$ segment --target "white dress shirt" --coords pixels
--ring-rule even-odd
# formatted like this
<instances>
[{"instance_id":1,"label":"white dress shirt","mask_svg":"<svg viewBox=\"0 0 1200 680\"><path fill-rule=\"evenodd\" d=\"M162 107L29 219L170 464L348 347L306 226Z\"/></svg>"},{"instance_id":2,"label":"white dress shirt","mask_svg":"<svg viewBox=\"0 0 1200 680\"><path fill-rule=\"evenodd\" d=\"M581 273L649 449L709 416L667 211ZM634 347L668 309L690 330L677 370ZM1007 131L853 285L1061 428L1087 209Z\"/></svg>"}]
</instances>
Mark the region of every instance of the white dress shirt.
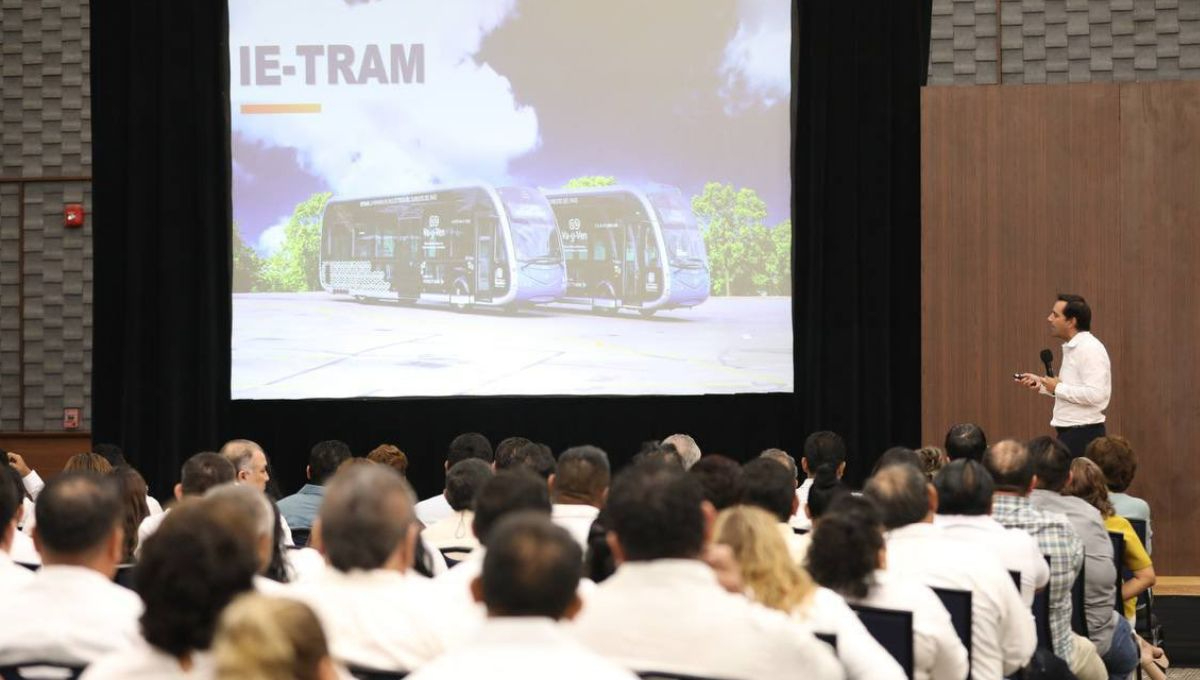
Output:
<instances>
[{"instance_id":1,"label":"white dress shirt","mask_svg":"<svg viewBox=\"0 0 1200 680\"><path fill-rule=\"evenodd\" d=\"M436 522L421 531L421 538L429 548L439 551L449 548L466 548L461 552L468 553L480 547L480 543L473 534L472 526L474 514L471 510L454 511L451 515Z\"/></svg>"},{"instance_id":2,"label":"white dress shirt","mask_svg":"<svg viewBox=\"0 0 1200 680\"><path fill-rule=\"evenodd\" d=\"M811 541L811 534L797 534L793 528L789 523L780 522L776 525L780 534L783 539L793 563L803 567L806 559Z\"/></svg>"},{"instance_id":3,"label":"white dress shirt","mask_svg":"<svg viewBox=\"0 0 1200 680\"><path fill-rule=\"evenodd\" d=\"M4 551L0 550L0 600L4 599L9 594L31 582L34 577L34 572L18 564Z\"/></svg>"},{"instance_id":4,"label":"white dress shirt","mask_svg":"<svg viewBox=\"0 0 1200 680\"><path fill-rule=\"evenodd\" d=\"M162 514L164 510L158 500L151 496L147 495L146 497L147 507L150 515L155 515Z\"/></svg>"},{"instance_id":5,"label":"white dress shirt","mask_svg":"<svg viewBox=\"0 0 1200 680\"><path fill-rule=\"evenodd\" d=\"M588 546L588 537L591 527L599 513L599 508L590 505L580 504L553 504L551 517L553 522L567 530L571 535L581 546L585 553Z\"/></svg>"},{"instance_id":6,"label":"white dress shirt","mask_svg":"<svg viewBox=\"0 0 1200 680\"><path fill-rule=\"evenodd\" d=\"M440 520L451 515L454 512L443 493L421 501L416 504L415 509L417 517L424 526L428 527Z\"/></svg>"},{"instance_id":7,"label":"white dress shirt","mask_svg":"<svg viewBox=\"0 0 1200 680\"><path fill-rule=\"evenodd\" d=\"M723 590L711 568L696 559L663 559L644 562L626 562L593 592L571 627L576 638L594 651L635 672L654 671L720 678L727 680L771 680L802 676L818 680L844 677L842 667L829 647L814 637L809 628L780 613Z\"/></svg>"},{"instance_id":8,"label":"white dress shirt","mask_svg":"<svg viewBox=\"0 0 1200 680\"><path fill-rule=\"evenodd\" d=\"M877 570L874 576L874 583L865 597L852 603L876 608L911 612L913 616L914 680L964 680L969 672L969 654L954 629L950 615L930 588L914 581L897 578L887 571Z\"/></svg>"},{"instance_id":9,"label":"white dress shirt","mask_svg":"<svg viewBox=\"0 0 1200 680\"><path fill-rule=\"evenodd\" d=\"M34 526L36 525L36 505L34 501L27 496L22 499L22 507L23 511L21 523L18 528L28 536L32 536Z\"/></svg>"},{"instance_id":10,"label":"white dress shirt","mask_svg":"<svg viewBox=\"0 0 1200 680\"><path fill-rule=\"evenodd\" d=\"M1058 377L1060 381L1052 395L1043 388L1041 393L1054 397L1055 401L1051 423L1052 427L1067 427L1103 423L1106 419L1104 411L1108 406L1111 394L1111 369L1110 360L1104 345L1088 331L1080 331L1070 340L1062 345L1062 363Z\"/></svg>"},{"instance_id":11,"label":"white dress shirt","mask_svg":"<svg viewBox=\"0 0 1200 680\"><path fill-rule=\"evenodd\" d=\"M42 561L41 557L32 538L21 532L14 532L13 540L10 549L9 554L13 561L21 564L40 565Z\"/></svg>"},{"instance_id":12,"label":"white dress shirt","mask_svg":"<svg viewBox=\"0 0 1200 680\"><path fill-rule=\"evenodd\" d=\"M966 515L939 515L935 517L935 525L943 529L950 538L967 542L980 549L991 551L1006 570L1020 572L1022 600L1027 608L1032 606L1035 592L1049 584L1049 567L1034 538L1023 530L1006 528L989 515L970 516Z\"/></svg>"},{"instance_id":13,"label":"white dress shirt","mask_svg":"<svg viewBox=\"0 0 1200 680\"><path fill-rule=\"evenodd\" d=\"M305 547L284 550L284 557L285 567L288 581L292 583L304 581L323 574L327 567L324 556L316 549Z\"/></svg>"},{"instance_id":14,"label":"white dress shirt","mask_svg":"<svg viewBox=\"0 0 1200 680\"><path fill-rule=\"evenodd\" d=\"M511 618L488 618L464 647L449 652L409 676L410 680L461 680L465 678L483 678L535 680L560 680L568 677L574 680L637 680L637 676L590 651L562 630L559 625L549 619L533 617Z\"/></svg>"},{"instance_id":15,"label":"white dress shirt","mask_svg":"<svg viewBox=\"0 0 1200 680\"><path fill-rule=\"evenodd\" d=\"M793 528L811 531L811 521L807 516L805 510L807 503L809 492L813 485L813 478L806 478L797 489L795 493L797 499L799 503L797 512L790 518L789 523Z\"/></svg>"},{"instance_id":16,"label":"white dress shirt","mask_svg":"<svg viewBox=\"0 0 1200 680\"><path fill-rule=\"evenodd\" d=\"M156 532L170 512L169 508L162 513L157 515L149 515L142 520L137 529L137 542L134 553L139 557L146 540L155 532Z\"/></svg>"},{"instance_id":17,"label":"white dress shirt","mask_svg":"<svg viewBox=\"0 0 1200 680\"><path fill-rule=\"evenodd\" d=\"M182 667L179 660L141 640L130 649L108 655L89 666L79 680L208 680L215 677L215 663L209 651L196 652L190 655L191 667L185 671Z\"/></svg>"},{"instance_id":18,"label":"white dress shirt","mask_svg":"<svg viewBox=\"0 0 1200 680\"><path fill-rule=\"evenodd\" d=\"M29 474L23 477L22 481L30 497L35 501L46 483L35 470L31 470Z\"/></svg>"},{"instance_id":19,"label":"white dress shirt","mask_svg":"<svg viewBox=\"0 0 1200 680\"><path fill-rule=\"evenodd\" d=\"M142 602L132 591L117 585L92 569L72 566L44 566L27 585L0 599L0 665L31 661L88 664L108 654L130 648L141 640L137 622L142 612Z\"/></svg>"},{"instance_id":20,"label":"white dress shirt","mask_svg":"<svg viewBox=\"0 0 1200 680\"><path fill-rule=\"evenodd\" d=\"M422 577L385 569L341 571L329 566L321 574L288 586L286 596L306 603L316 612L329 639L332 657L341 663L378 670L410 671L440 655L445 650L436 624L442 610L432 594L429 580Z\"/></svg>"},{"instance_id":21,"label":"white dress shirt","mask_svg":"<svg viewBox=\"0 0 1200 680\"><path fill-rule=\"evenodd\" d=\"M998 680L1018 670L1031 658L1036 646L1036 632L1031 610L1025 607L1008 573L991 553L964 549L961 542L948 537L942 529L930 523L919 522L889 531L887 538L887 570L899 578L910 578L931 587L970 591L972 595L972 630L971 670L973 680Z\"/></svg>"},{"instance_id":22,"label":"white dress shirt","mask_svg":"<svg viewBox=\"0 0 1200 680\"><path fill-rule=\"evenodd\" d=\"M815 632L836 635L837 657L844 668L847 680L906 680L905 672L887 650L866 630L858 616L837 593L823 587L818 587L807 603L800 606L792 613L794 618L809 625Z\"/></svg>"}]
</instances>

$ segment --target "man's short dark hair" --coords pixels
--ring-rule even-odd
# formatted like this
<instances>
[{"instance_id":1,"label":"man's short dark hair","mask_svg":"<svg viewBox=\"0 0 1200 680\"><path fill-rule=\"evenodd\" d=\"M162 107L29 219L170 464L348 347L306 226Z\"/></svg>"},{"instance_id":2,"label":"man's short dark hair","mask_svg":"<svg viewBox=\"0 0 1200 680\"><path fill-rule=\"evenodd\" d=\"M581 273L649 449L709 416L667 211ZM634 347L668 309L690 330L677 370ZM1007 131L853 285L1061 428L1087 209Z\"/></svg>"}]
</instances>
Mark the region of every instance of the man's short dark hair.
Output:
<instances>
[{"instance_id":1,"label":"man's short dark hair","mask_svg":"<svg viewBox=\"0 0 1200 680\"><path fill-rule=\"evenodd\" d=\"M1063 316L1067 319L1076 319L1076 329L1079 331L1090 331L1090 326L1092 314L1089 305L1083 297L1073 294L1061 293L1057 295L1056 300L1066 302L1063 312Z\"/></svg>"},{"instance_id":2,"label":"man's short dark hair","mask_svg":"<svg viewBox=\"0 0 1200 680\"><path fill-rule=\"evenodd\" d=\"M704 498L699 482L679 467L660 463L647 462L628 467L614 479L607 501L611 529L615 532L626 558L631 561L677 558L695 558L703 549L705 526L702 505Z\"/></svg>"},{"instance_id":3,"label":"man's short dark hair","mask_svg":"<svg viewBox=\"0 0 1200 680\"><path fill-rule=\"evenodd\" d=\"M69 556L85 554L101 546L122 521L122 505L117 482L110 477L81 472L63 472L51 478L39 495L35 508L36 530L43 546L56 553Z\"/></svg>"},{"instance_id":4,"label":"man's short dark hair","mask_svg":"<svg viewBox=\"0 0 1200 680\"><path fill-rule=\"evenodd\" d=\"M451 467L458 462L472 458L477 458L489 463L493 462L493 449L489 440L483 434L471 432L458 435L450 443L447 454L447 464Z\"/></svg>"},{"instance_id":5,"label":"man's short dark hair","mask_svg":"<svg viewBox=\"0 0 1200 680\"><path fill-rule=\"evenodd\" d=\"M17 488L10 482L13 476L17 477L19 486L23 489L23 485L20 485L20 477L16 470L6 463L3 463L4 475L0 482L0 536L2 536L5 529L15 516L18 508L23 504L23 494L18 494Z\"/></svg>"},{"instance_id":6,"label":"man's short dark hair","mask_svg":"<svg viewBox=\"0 0 1200 680\"><path fill-rule=\"evenodd\" d=\"M1066 485L1070 472L1072 458L1070 449L1059 440L1045 435L1030 440L1028 447L1033 463L1033 472L1037 475L1039 488L1060 492Z\"/></svg>"},{"instance_id":7,"label":"man's short dark hair","mask_svg":"<svg viewBox=\"0 0 1200 680\"><path fill-rule=\"evenodd\" d=\"M184 496L201 496L209 489L221 484L232 482L236 477L236 471L232 463L220 454L212 452L202 452L194 455L185 461L182 467L180 484Z\"/></svg>"},{"instance_id":8,"label":"man's short dark hair","mask_svg":"<svg viewBox=\"0 0 1200 680\"><path fill-rule=\"evenodd\" d=\"M969 515L980 516L990 514L994 489L994 484L990 474L981 463L971 459L958 459L944 466L934 477L933 483L938 494L938 514L951 515Z\"/></svg>"},{"instance_id":9,"label":"man's short dark hair","mask_svg":"<svg viewBox=\"0 0 1200 680\"><path fill-rule=\"evenodd\" d=\"M696 478L702 487L704 496L718 511L739 503L743 492L742 479L742 468L737 462L727 457L715 454L711 454L703 457L688 470L688 474Z\"/></svg>"},{"instance_id":10,"label":"man's short dark hair","mask_svg":"<svg viewBox=\"0 0 1200 680\"><path fill-rule=\"evenodd\" d=\"M331 478L320 509L321 537L327 559L332 566L345 573L354 569L370 570L382 567L405 538L410 525L414 520L414 493L406 480L390 467L372 464L350 467Z\"/></svg>"},{"instance_id":11,"label":"man's short dark hair","mask_svg":"<svg viewBox=\"0 0 1200 680\"><path fill-rule=\"evenodd\" d=\"M743 487L742 503L765 509L772 514L781 522L787 522L791 516L793 503L795 498L795 481L786 467L780 463L769 458L756 458L743 465L742 483Z\"/></svg>"},{"instance_id":12,"label":"man's short dark hair","mask_svg":"<svg viewBox=\"0 0 1200 680\"><path fill-rule=\"evenodd\" d=\"M894 464L883 467L869 480L863 491L864 495L874 501L879 508L886 528L893 529L923 521L929 511L929 498L926 477L918 466L907 464Z\"/></svg>"},{"instance_id":13,"label":"man's short dark hair","mask_svg":"<svg viewBox=\"0 0 1200 680\"><path fill-rule=\"evenodd\" d=\"M251 591L258 564L252 533L231 531L229 525L218 519L210 506L201 501L191 500L181 504L166 516L159 529L147 539L141 550L134 581L145 608L140 620L143 636L152 646L174 657L209 649L220 613L239 594Z\"/></svg>"},{"instance_id":14,"label":"man's short dark hair","mask_svg":"<svg viewBox=\"0 0 1200 680\"><path fill-rule=\"evenodd\" d=\"M504 439L495 447L494 458L495 470L507 469L517 464L515 453L517 449L531 442L528 438L517 436L513 436Z\"/></svg>"},{"instance_id":15,"label":"man's short dark hair","mask_svg":"<svg viewBox=\"0 0 1200 680\"><path fill-rule=\"evenodd\" d=\"M555 496L569 495L579 498L593 498L601 496L610 484L611 476L609 459L607 453L598 447L586 445L569 448L560 455L556 466L554 486Z\"/></svg>"},{"instance_id":16,"label":"man's short dark hair","mask_svg":"<svg viewBox=\"0 0 1200 680\"><path fill-rule=\"evenodd\" d=\"M996 491L1023 494L1028 492L1034 473L1033 460L1027 447L1020 442L1010 439L994 443L985 453L982 463L992 477Z\"/></svg>"},{"instance_id":17,"label":"man's short dark hair","mask_svg":"<svg viewBox=\"0 0 1200 680\"><path fill-rule=\"evenodd\" d=\"M979 425L972 423L961 423L953 426L947 432L944 443L944 447L951 460L968 459L977 461L981 460L987 448L987 442L985 433Z\"/></svg>"},{"instance_id":18,"label":"man's short dark hair","mask_svg":"<svg viewBox=\"0 0 1200 680\"><path fill-rule=\"evenodd\" d=\"M506 515L524 510L530 510L547 514L551 513L551 505L545 480L528 470L521 468L501 471L486 481L476 495L475 504L475 513L472 528L477 539L486 546L491 532L500 519Z\"/></svg>"},{"instance_id":19,"label":"man's short dark hair","mask_svg":"<svg viewBox=\"0 0 1200 680\"><path fill-rule=\"evenodd\" d=\"M340 465L346 460L352 457L352 451L346 443L338 440L327 440L319 442L312 447L309 457L310 480L313 485L324 485L337 471Z\"/></svg>"},{"instance_id":20,"label":"man's short dark hair","mask_svg":"<svg viewBox=\"0 0 1200 680\"><path fill-rule=\"evenodd\" d=\"M809 435L804 442L803 457L807 463L807 468L810 474L815 474L816 468L823 464L831 465L835 469L846 461L847 451L844 439L836 433L831 431L818 431Z\"/></svg>"},{"instance_id":21,"label":"man's short dark hair","mask_svg":"<svg viewBox=\"0 0 1200 680\"><path fill-rule=\"evenodd\" d=\"M118 445L109 443L97 443L92 446L92 451L106 459L109 464L114 468L126 465L128 465L127 461L122 450Z\"/></svg>"},{"instance_id":22,"label":"man's short dark hair","mask_svg":"<svg viewBox=\"0 0 1200 680\"><path fill-rule=\"evenodd\" d=\"M533 472L544 479L548 479L550 475L555 473L556 463L552 450L547 445L536 442L530 442L521 446L514 451L515 466L524 468Z\"/></svg>"},{"instance_id":23,"label":"man's short dark hair","mask_svg":"<svg viewBox=\"0 0 1200 680\"><path fill-rule=\"evenodd\" d=\"M566 530L556 525L543 513L519 512L503 517L492 530L482 568L482 586L484 603L491 615L561 618L573 601L582 571L583 550Z\"/></svg>"},{"instance_id":24,"label":"man's short dark hair","mask_svg":"<svg viewBox=\"0 0 1200 680\"><path fill-rule=\"evenodd\" d=\"M885 468L894 465L911 465L922 470L922 459L914 450L901 446L895 446L886 450L876 462L871 474L873 475Z\"/></svg>"},{"instance_id":25,"label":"man's short dark hair","mask_svg":"<svg viewBox=\"0 0 1200 680\"><path fill-rule=\"evenodd\" d=\"M792 480L798 480L799 476L799 469L794 458L784 450L777 448L768 448L760 453L759 457L773 460L785 466L794 479Z\"/></svg>"},{"instance_id":26,"label":"man's short dark hair","mask_svg":"<svg viewBox=\"0 0 1200 680\"><path fill-rule=\"evenodd\" d=\"M479 459L468 459L453 465L447 473L445 491L445 497L451 508L456 511L469 510L478 491L488 479L492 476L493 472L489 464Z\"/></svg>"}]
</instances>

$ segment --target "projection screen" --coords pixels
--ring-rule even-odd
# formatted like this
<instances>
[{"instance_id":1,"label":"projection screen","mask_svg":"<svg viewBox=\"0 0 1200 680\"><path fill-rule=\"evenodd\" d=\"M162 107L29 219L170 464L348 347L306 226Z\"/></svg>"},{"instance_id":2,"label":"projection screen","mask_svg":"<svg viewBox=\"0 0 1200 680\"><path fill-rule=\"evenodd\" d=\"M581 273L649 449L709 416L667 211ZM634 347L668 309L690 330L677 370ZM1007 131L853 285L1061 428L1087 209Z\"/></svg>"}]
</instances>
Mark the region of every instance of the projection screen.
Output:
<instances>
[{"instance_id":1,"label":"projection screen","mask_svg":"<svg viewBox=\"0 0 1200 680\"><path fill-rule=\"evenodd\" d=\"M787 392L793 391L791 296L791 1L780 0L229 0L233 267L232 398L279 399L477 395L631 395Z\"/></svg>"}]
</instances>

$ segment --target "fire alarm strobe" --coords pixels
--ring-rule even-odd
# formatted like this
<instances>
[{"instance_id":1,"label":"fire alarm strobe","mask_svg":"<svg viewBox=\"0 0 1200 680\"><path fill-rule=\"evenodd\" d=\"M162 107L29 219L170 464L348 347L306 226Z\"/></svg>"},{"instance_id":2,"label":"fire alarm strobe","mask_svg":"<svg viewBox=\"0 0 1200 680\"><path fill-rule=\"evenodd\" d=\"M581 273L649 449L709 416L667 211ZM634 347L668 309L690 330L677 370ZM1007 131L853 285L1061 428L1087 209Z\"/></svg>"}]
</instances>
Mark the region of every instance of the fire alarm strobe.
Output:
<instances>
[{"instance_id":1,"label":"fire alarm strobe","mask_svg":"<svg viewBox=\"0 0 1200 680\"><path fill-rule=\"evenodd\" d=\"M83 227L84 221L84 210L82 204L66 204L64 210L64 222L66 227L75 228Z\"/></svg>"}]
</instances>

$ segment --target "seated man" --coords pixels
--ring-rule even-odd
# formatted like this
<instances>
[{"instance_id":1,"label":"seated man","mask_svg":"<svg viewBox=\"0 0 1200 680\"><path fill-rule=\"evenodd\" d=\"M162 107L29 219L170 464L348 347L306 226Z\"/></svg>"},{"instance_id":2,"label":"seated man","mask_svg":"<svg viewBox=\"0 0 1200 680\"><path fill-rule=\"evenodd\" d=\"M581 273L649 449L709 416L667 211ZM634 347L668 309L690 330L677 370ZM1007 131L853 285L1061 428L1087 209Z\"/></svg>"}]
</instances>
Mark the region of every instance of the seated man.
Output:
<instances>
[{"instance_id":1,"label":"seated man","mask_svg":"<svg viewBox=\"0 0 1200 680\"><path fill-rule=\"evenodd\" d=\"M547 519L544 514L525 512L504 517L492 533L481 576L473 581L471 587L475 599L487 607L487 620L468 643L442 656L410 676L414 680L427 680L496 677L518 677L528 680L562 678L566 674L582 680L636 680L636 676L587 650L557 626L556 621L573 618L582 605L576 592L580 577L582 550L567 532Z\"/></svg>"},{"instance_id":2,"label":"seated man","mask_svg":"<svg viewBox=\"0 0 1200 680\"><path fill-rule=\"evenodd\" d=\"M232 464L219 454L211 452L202 452L192 456L183 463L180 480L173 489L176 500L181 500L185 497L200 497L212 487L235 481L236 473ZM164 514L147 516L138 527L138 539L136 553L140 553L141 546L163 521L169 512L169 508Z\"/></svg>"},{"instance_id":3,"label":"seated man","mask_svg":"<svg viewBox=\"0 0 1200 680\"><path fill-rule=\"evenodd\" d=\"M269 462L261 446L252 440L236 439L225 443L219 452L234 466L237 484L244 484L264 493L270 480ZM280 513L279 520L284 546L294 546L290 527Z\"/></svg>"},{"instance_id":4,"label":"seated man","mask_svg":"<svg viewBox=\"0 0 1200 680\"><path fill-rule=\"evenodd\" d=\"M586 549L589 530L604 504L610 480L610 466L607 454L595 446L579 446L567 449L559 457L556 471L549 479L553 521L567 530L582 548Z\"/></svg>"},{"instance_id":5,"label":"seated man","mask_svg":"<svg viewBox=\"0 0 1200 680\"><path fill-rule=\"evenodd\" d=\"M665 446L673 446L676 451L679 455L684 469L689 469L697 462L701 459L702 455L701 449L693 437L689 435L680 433L671 435L662 440L661 444Z\"/></svg>"},{"instance_id":6,"label":"seated man","mask_svg":"<svg viewBox=\"0 0 1200 680\"><path fill-rule=\"evenodd\" d=\"M325 555L329 569L287 587L286 595L308 604L317 614L329 636L333 658L348 665L382 671L410 671L444 652L432 620L439 610L429 595L429 582L411 571L419 527L415 520L413 491L404 478L390 468L376 464L351 467L331 478L313 532L313 544Z\"/></svg>"},{"instance_id":7,"label":"seated man","mask_svg":"<svg viewBox=\"0 0 1200 680\"><path fill-rule=\"evenodd\" d=\"M594 588L582 612L575 619L574 632L578 640L598 653L635 672L654 671L733 680L767 680L800 677L819 679L843 677L843 670L830 648L815 638L807 627L724 589L712 567L700 560L715 514L695 478L673 466L645 462L627 469L614 479L606 506L612 521L609 538L618 566L616 573Z\"/></svg>"},{"instance_id":8,"label":"seated man","mask_svg":"<svg viewBox=\"0 0 1200 680\"><path fill-rule=\"evenodd\" d=\"M318 443L312 447L305 473L308 481L297 493L279 500L277 505L287 525L293 529L311 529L321 507L327 480L332 477L342 463L353 455L345 443L335 440L326 440Z\"/></svg>"},{"instance_id":9,"label":"seated man","mask_svg":"<svg viewBox=\"0 0 1200 680\"><path fill-rule=\"evenodd\" d=\"M488 439L479 433L463 433L454 438L448 448L444 468L447 473L454 465L463 460L477 458L491 464L493 460L493 449ZM416 504L417 519L426 527L454 513L443 493L423 500Z\"/></svg>"},{"instance_id":10,"label":"seated man","mask_svg":"<svg viewBox=\"0 0 1200 680\"><path fill-rule=\"evenodd\" d=\"M944 447L951 460L967 459L976 461L980 461L987 449L987 441L985 433L981 427L973 423L961 423L953 426L947 431L944 442Z\"/></svg>"},{"instance_id":11,"label":"seated man","mask_svg":"<svg viewBox=\"0 0 1200 680\"><path fill-rule=\"evenodd\" d=\"M22 510L21 504L22 496L18 494L19 484L11 484L7 469L0 471L6 474L0 475L0 599L6 597L9 592L33 580L33 573L24 567L16 564L10 556L13 538L17 533L18 511ZM16 475L15 470L12 475Z\"/></svg>"},{"instance_id":12,"label":"seated man","mask_svg":"<svg viewBox=\"0 0 1200 680\"><path fill-rule=\"evenodd\" d=\"M797 534L789 523L790 519L800 510L799 499L795 493L795 479L787 467L773 458L760 457L746 463L743 467L742 484L743 490L742 503L764 509L776 518L778 530L787 545L790 556L796 564L802 564L806 556L810 538L806 535Z\"/></svg>"},{"instance_id":13,"label":"seated man","mask_svg":"<svg viewBox=\"0 0 1200 680\"><path fill-rule=\"evenodd\" d=\"M143 604L133 592L112 582L123 553L122 507L115 481L86 473L62 473L51 479L39 493L34 540L43 559L43 566L30 583L0 598L0 665L33 661L85 665L108 653L126 649L139 640L138 621Z\"/></svg>"},{"instance_id":14,"label":"seated man","mask_svg":"<svg viewBox=\"0 0 1200 680\"><path fill-rule=\"evenodd\" d=\"M476 495L493 473L491 466L482 460L473 458L456 463L447 473L446 486L443 494L454 513L425 528L421 533L422 538L432 549L462 548L448 555L454 560L459 562L480 545L472 530L474 515L472 508Z\"/></svg>"},{"instance_id":15,"label":"seated man","mask_svg":"<svg viewBox=\"0 0 1200 680\"><path fill-rule=\"evenodd\" d=\"M938 502L936 493L918 466L905 463L884 466L867 483L863 494L878 504L888 534L886 570L900 578L914 579L930 587L967 591L972 594L971 670L973 680L998 680L1017 671L1029 661L1036 647L1036 633L1033 619L1006 571L992 554L968 549L933 524Z\"/></svg>"},{"instance_id":16,"label":"seated man","mask_svg":"<svg viewBox=\"0 0 1200 680\"><path fill-rule=\"evenodd\" d=\"M256 566L253 584L256 590L265 594L279 595L286 584L265 576L275 556L275 511L269 498L261 491L246 484L231 485L227 484L211 488L202 498L214 521L222 522L230 533L241 535L254 546Z\"/></svg>"}]
</instances>

